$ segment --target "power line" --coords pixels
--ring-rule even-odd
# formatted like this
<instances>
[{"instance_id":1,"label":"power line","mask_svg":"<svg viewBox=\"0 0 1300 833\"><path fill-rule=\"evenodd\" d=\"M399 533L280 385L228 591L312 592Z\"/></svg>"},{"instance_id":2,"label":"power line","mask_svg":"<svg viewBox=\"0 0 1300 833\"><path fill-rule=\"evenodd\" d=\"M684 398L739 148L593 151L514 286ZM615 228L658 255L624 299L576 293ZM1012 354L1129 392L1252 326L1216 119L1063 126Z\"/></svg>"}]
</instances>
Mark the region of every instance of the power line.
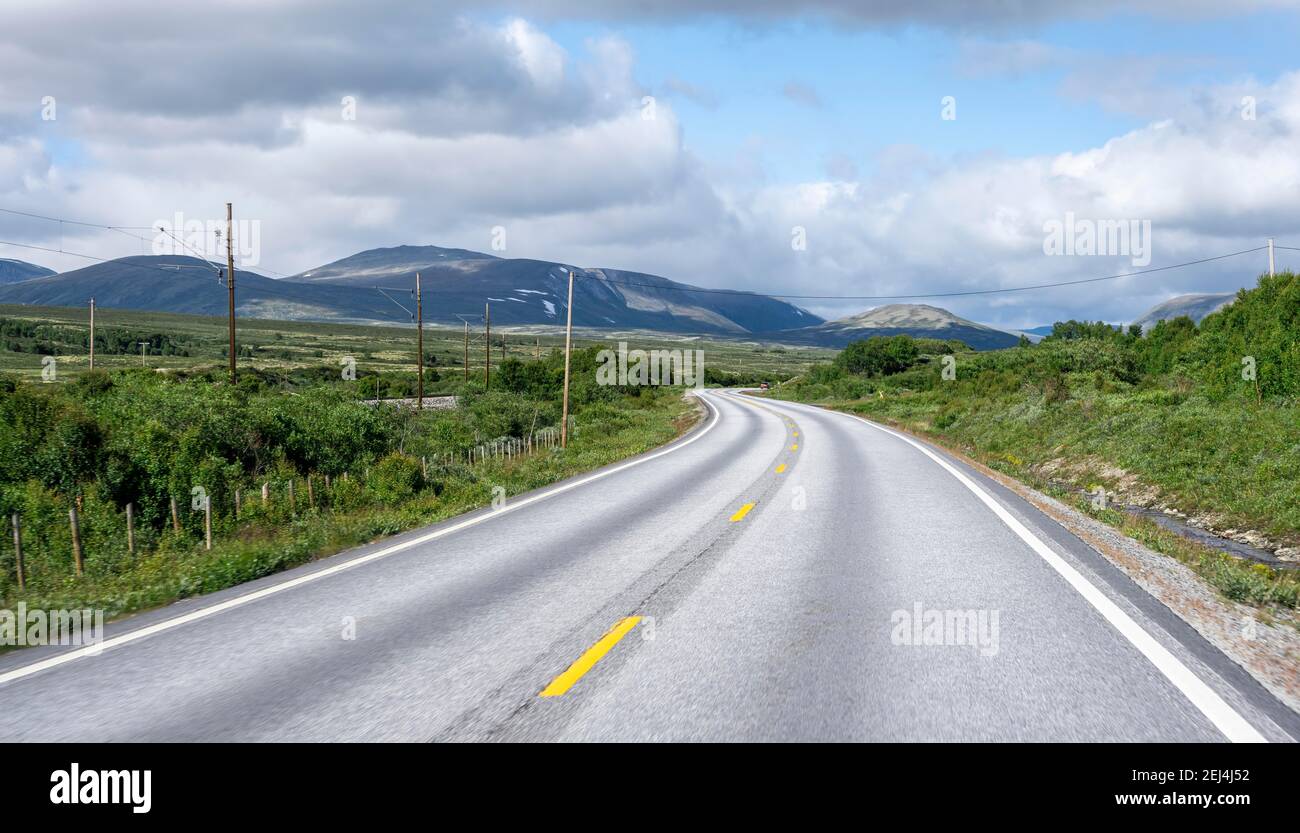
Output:
<instances>
[{"instance_id":1,"label":"power line","mask_svg":"<svg viewBox=\"0 0 1300 833\"><path fill-rule=\"evenodd\" d=\"M109 263L128 259L126 257L116 258L104 258L77 252L9 241L0 240L0 245L4 245L77 257L101 263ZM205 261L205 265L181 264L158 265L135 263L123 264L130 268L150 270L173 274L180 269L194 269L206 272L214 267ZM261 284L258 291L265 295L292 301L302 300L288 290L277 286L278 281L269 280L265 283Z\"/></svg>"},{"instance_id":2,"label":"power line","mask_svg":"<svg viewBox=\"0 0 1300 833\"><path fill-rule=\"evenodd\" d=\"M1009 288L901 295L809 295L764 293L742 290L727 290L672 286L611 280L607 278L584 274L574 274L578 278L606 283L611 285L653 288L662 290L709 294L723 294L753 297L760 296L784 299L807 300L853 300L864 301L954 297L1008 293L1100 282L1170 270L1229 258L1263 250L1268 246L1262 246L1232 253L1149 269L1107 276Z\"/></svg>"},{"instance_id":3,"label":"power line","mask_svg":"<svg viewBox=\"0 0 1300 833\"><path fill-rule=\"evenodd\" d=\"M928 293L888 295L816 295L758 292L748 290L714 289L680 286L671 286L642 282L612 280L606 277L576 272L574 276L579 279L604 283L613 286L623 286L689 293L756 297L761 296L791 300L824 300L879 301L959 297L1005 294L1109 281L1172 270L1231 258L1264 250L1268 246L1259 246L1250 249L1153 268L1097 277L1006 288ZM124 227L88 223L0 208L2 212L51 221L121 231ZM64 250L0 240L0 244L78 257L103 262L114 260ZM1300 251L1300 247L1274 246L1278 249ZM266 269L260 270L283 278L288 276ZM179 264L169 268L201 268ZM160 268L139 264L132 264L140 268ZM216 268L204 258L198 257L211 268ZM189 245L169 234L189 250ZM435 294L456 294L450 291L441 292L435 290ZM128 235L147 242L146 238Z\"/></svg>"},{"instance_id":4,"label":"power line","mask_svg":"<svg viewBox=\"0 0 1300 833\"><path fill-rule=\"evenodd\" d=\"M126 257L112 258L104 258L62 249L58 249L8 241L0 240L0 245L5 245L77 257L103 263L108 263L126 259ZM133 268L148 269L167 272L185 268L206 270L206 268L188 264L173 264L162 266L158 266L146 264L133 263L128 265ZM141 257L133 255L128 257Z\"/></svg>"},{"instance_id":5,"label":"power line","mask_svg":"<svg viewBox=\"0 0 1300 833\"><path fill-rule=\"evenodd\" d=\"M222 273L222 269L209 261L203 253L199 252L163 227L159 227L158 230L172 239L201 261L208 264L217 274L220 277Z\"/></svg>"},{"instance_id":6,"label":"power line","mask_svg":"<svg viewBox=\"0 0 1300 833\"><path fill-rule=\"evenodd\" d=\"M0 208L0 212L36 219L64 224L103 229L115 231L145 242L149 242L148 238L128 233L127 229L137 230L144 227L115 226L78 221L65 218L54 217L4 208Z\"/></svg>"},{"instance_id":7,"label":"power line","mask_svg":"<svg viewBox=\"0 0 1300 833\"><path fill-rule=\"evenodd\" d=\"M382 295L403 310L413 320L417 316L394 298L388 294L388 290L399 292L408 291L405 290L375 286L374 288ZM411 293L413 297L417 294L414 290ZM418 284L418 272L417 274L417 286Z\"/></svg>"},{"instance_id":8,"label":"power line","mask_svg":"<svg viewBox=\"0 0 1300 833\"><path fill-rule=\"evenodd\" d=\"M120 226L94 223L38 214L0 207L0 212L57 223L109 230L121 233L145 243L153 242L148 238L128 232L132 230L144 230L161 232L192 253L197 258L211 265L214 270L220 271L218 266L211 264L206 255L199 252L162 226L156 227ZM258 270L283 278L290 276L267 269ZM41 250L67 254L76 254L62 250L42 249Z\"/></svg>"}]
</instances>

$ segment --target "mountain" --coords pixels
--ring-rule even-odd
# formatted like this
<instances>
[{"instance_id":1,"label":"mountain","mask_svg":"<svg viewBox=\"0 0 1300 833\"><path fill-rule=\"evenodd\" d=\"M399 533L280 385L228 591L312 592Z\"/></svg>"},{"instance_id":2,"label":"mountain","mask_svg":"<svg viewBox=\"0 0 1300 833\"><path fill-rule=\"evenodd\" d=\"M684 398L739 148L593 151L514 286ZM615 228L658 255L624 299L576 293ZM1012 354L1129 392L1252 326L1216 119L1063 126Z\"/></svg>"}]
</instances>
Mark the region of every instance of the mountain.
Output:
<instances>
[{"instance_id":1,"label":"mountain","mask_svg":"<svg viewBox=\"0 0 1300 833\"><path fill-rule=\"evenodd\" d=\"M0 286L6 285L55 274L53 270L23 261L11 259L0 258Z\"/></svg>"},{"instance_id":2,"label":"mountain","mask_svg":"<svg viewBox=\"0 0 1300 833\"><path fill-rule=\"evenodd\" d=\"M850 342L875 336L910 335L918 338L957 339L978 350L983 350L1014 346L1018 343L1018 336L967 320L943 309L923 304L890 304L852 316L807 327L766 334L774 340L823 346L842 347Z\"/></svg>"},{"instance_id":3,"label":"mountain","mask_svg":"<svg viewBox=\"0 0 1300 833\"><path fill-rule=\"evenodd\" d=\"M430 270L437 266L469 260L500 260L494 256L469 250L426 246L403 246L367 250L289 278L297 282L332 283L372 286L374 282L396 278L400 280L409 274L413 286L413 276L416 271Z\"/></svg>"},{"instance_id":4,"label":"mountain","mask_svg":"<svg viewBox=\"0 0 1300 833\"><path fill-rule=\"evenodd\" d=\"M1151 308L1132 323L1142 325L1143 332L1149 329L1158 321L1187 316L1197 323L1233 301L1235 293L1226 294L1189 294L1176 296Z\"/></svg>"},{"instance_id":5,"label":"mountain","mask_svg":"<svg viewBox=\"0 0 1300 833\"><path fill-rule=\"evenodd\" d=\"M83 306L94 296L98 307L161 311L221 316L228 312L228 295L224 283L219 282L215 266L199 259L185 256L133 256L110 261L67 272L0 287L0 303L54 306ZM314 286L275 280L249 272L236 272L237 313L242 316L285 320L408 321L409 316L377 292L350 287Z\"/></svg>"},{"instance_id":6,"label":"mountain","mask_svg":"<svg viewBox=\"0 0 1300 833\"><path fill-rule=\"evenodd\" d=\"M1022 335L1030 342L1035 344L1043 340L1046 336L1051 334L1053 327L1052 325L1043 325L1021 330L1013 329L1005 330L1019 339Z\"/></svg>"},{"instance_id":7,"label":"mountain","mask_svg":"<svg viewBox=\"0 0 1300 833\"><path fill-rule=\"evenodd\" d=\"M365 251L293 276L284 281L316 287L414 289L416 271L421 273L425 320L458 323L457 313L472 316L481 314L485 302L491 302L492 322L504 324L564 324L568 270L574 272L574 326L632 328L674 332L742 335L823 323L820 317L785 302L754 293L738 291L709 291L654 275L607 268L584 268L543 260L502 258L470 251L429 246L400 246Z\"/></svg>"},{"instance_id":8,"label":"mountain","mask_svg":"<svg viewBox=\"0 0 1300 833\"><path fill-rule=\"evenodd\" d=\"M782 301L747 292L689 292L695 288L654 275L610 269L586 269L545 261L500 258L476 252L428 246L369 250L279 281L249 272L236 273L237 312L240 316L286 320L410 322L416 271L421 272L424 321L459 324L458 312L476 322L489 301L494 325L564 325L568 269L574 269L574 326L725 335L738 335L822 323L822 318ZM0 303L80 307L94 296L97 306L225 316L228 295L217 277L217 265L185 256L135 256L101 263L65 273L34 278L0 288Z\"/></svg>"}]
</instances>

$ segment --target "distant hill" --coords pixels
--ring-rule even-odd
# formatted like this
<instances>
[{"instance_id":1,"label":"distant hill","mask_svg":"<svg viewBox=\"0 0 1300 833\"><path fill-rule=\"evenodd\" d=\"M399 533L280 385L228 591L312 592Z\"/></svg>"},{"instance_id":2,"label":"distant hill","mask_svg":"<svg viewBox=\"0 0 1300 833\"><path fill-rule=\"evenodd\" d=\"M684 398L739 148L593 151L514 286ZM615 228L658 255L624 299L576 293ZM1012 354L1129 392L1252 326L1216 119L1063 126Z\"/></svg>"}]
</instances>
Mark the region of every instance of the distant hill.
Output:
<instances>
[{"instance_id":1,"label":"distant hill","mask_svg":"<svg viewBox=\"0 0 1300 833\"><path fill-rule=\"evenodd\" d=\"M739 336L823 322L820 317L780 300L748 292L691 292L698 288L653 275L609 269L582 268L546 261L501 258L471 251L430 246L401 246L362 252L280 281L248 272L236 272L237 309L240 316L280 320L409 322L416 271L421 272L425 322L460 323L457 313L477 318L489 302L494 325L564 325L568 270L574 269L574 326ZM134 256L0 287L0 303L52 306L82 306L93 296L100 307L215 315L226 314L227 292L217 277L217 264L185 256Z\"/></svg>"},{"instance_id":2,"label":"distant hill","mask_svg":"<svg viewBox=\"0 0 1300 833\"><path fill-rule=\"evenodd\" d=\"M1022 335L1032 343L1037 343L1043 340L1054 329L1049 325L1045 325L1021 330L1015 329L1004 330L1018 339Z\"/></svg>"},{"instance_id":3,"label":"distant hill","mask_svg":"<svg viewBox=\"0 0 1300 833\"><path fill-rule=\"evenodd\" d=\"M476 252L432 246L402 246L365 251L296 275L284 281L315 286L413 289L416 271L421 273L426 321L459 322L455 314L480 315L485 302L491 302L493 323L563 325L568 270L575 271L574 326L605 328L634 328L674 332L742 335L821 323L823 319L791 304L759 294L744 292L690 292L697 287L649 274L604 268L584 268L551 261L503 258Z\"/></svg>"},{"instance_id":4,"label":"distant hill","mask_svg":"<svg viewBox=\"0 0 1300 833\"><path fill-rule=\"evenodd\" d=\"M458 261L500 260L494 256L469 250L429 246L402 246L367 250L299 274L288 279L298 282L325 283L371 286L377 281L398 277L413 276L416 271L428 271Z\"/></svg>"},{"instance_id":5,"label":"distant hill","mask_svg":"<svg viewBox=\"0 0 1300 833\"><path fill-rule=\"evenodd\" d=\"M174 312L207 315L226 315L228 301L226 286L218 281L215 266L188 256L133 256L110 261L67 272L0 287L0 303L52 306L84 306L92 296L99 307ZM236 272L237 312L242 316L286 320L405 321L410 319L398 307L378 293L350 287L312 286L279 281L249 272Z\"/></svg>"},{"instance_id":6,"label":"distant hill","mask_svg":"<svg viewBox=\"0 0 1300 833\"><path fill-rule=\"evenodd\" d=\"M956 339L979 351L1014 346L1020 341L1016 335L964 319L944 309L922 304L892 304L873 309L863 313L813 326L768 334L774 340L823 346L841 347L853 341L871 337L904 334L919 338Z\"/></svg>"},{"instance_id":7,"label":"distant hill","mask_svg":"<svg viewBox=\"0 0 1300 833\"><path fill-rule=\"evenodd\" d=\"M1155 306L1136 319L1132 323L1141 325L1144 332L1161 320L1167 320L1187 315L1196 323L1230 303L1236 296L1235 292L1226 294L1189 294L1176 296Z\"/></svg>"},{"instance_id":8,"label":"distant hill","mask_svg":"<svg viewBox=\"0 0 1300 833\"><path fill-rule=\"evenodd\" d=\"M6 285L55 274L53 270L20 260L0 258L0 286Z\"/></svg>"}]
</instances>

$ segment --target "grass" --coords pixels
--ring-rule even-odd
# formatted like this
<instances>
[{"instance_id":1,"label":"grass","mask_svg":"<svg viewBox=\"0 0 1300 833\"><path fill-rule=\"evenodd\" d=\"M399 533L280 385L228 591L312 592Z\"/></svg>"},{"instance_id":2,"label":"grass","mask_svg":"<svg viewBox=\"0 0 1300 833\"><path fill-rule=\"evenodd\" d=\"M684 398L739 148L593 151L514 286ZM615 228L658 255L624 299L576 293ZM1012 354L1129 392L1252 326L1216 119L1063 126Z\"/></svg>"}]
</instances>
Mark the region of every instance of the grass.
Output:
<instances>
[{"instance_id":1,"label":"grass","mask_svg":"<svg viewBox=\"0 0 1300 833\"><path fill-rule=\"evenodd\" d=\"M1025 390L964 400L941 388L931 391L898 391L858 400L821 400L818 404L858 414L909 431L963 453L996 470L1075 507L1155 551L1185 564L1226 598L1260 607L1300 608L1300 574L1237 558L1191 542L1151 521L1113 508L1099 509L1067 486L1090 491L1100 484L1113 485L1113 479L1098 473L1108 461L1159 487L1169 503L1197 511L1212 511L1294 541L1298 521L1295 491L1300 485L1286 462L1288 450L1276 446L1298 441L1294 409L1257 410L1250 420L1235 411L1219 412L1196 400L1175 402L1141 393L1108 396L1106 403L1073 398L1065 407L1045 405L1040 394ZM1051 480L1041 474L1042 463L1064 459L1082 463L1073 469L1058 469ZM1244 463L1271 453L1273 466L1262 468ZM1241 431L1246 422L1269 429L1258 433ZM787 388L778 395L796 399L798 388ZM1085 398L1088 392L1076 386L1070 392Z\"/></svg>"},{"instance_id":2,"label":"grass","mask_svg":"<svg viewBox=\"0 0 1300 833\"><path fill-rule=\"evenodd\" d=\"M415 372L415 329L392 326L241 319L236 322L240 366L282 371L325 364L337 367L346 356L356 359L358 371ZM130 332L131 351L97 353L95 366L108 369L142 366L137 337L164 333L183 343L190 355L160 355L150 348L142 363L151 368L190 370L223 364L227 339L226 318L99 308L96 312L97 336L111 329ZM625 340L631 349L702 349L708 368L731 374L785 379L834 354L832 350L640 331L614 332L575 330L575 347L614 346ZM23 352L8 351L0 340L0 371L40 379L44 354L57 355L60 374L73 375L88 368L88 309L0 305L0 319L48 324L47 350L33 350L34 344L25 344ZM464 371L464 332L462 328L425 324L426 366L437 368L444 381L433 385L431 392L451 391ZM502 336L506 356L524 359L564 348L563 329L539 327L493 328L491 359L494 368L502 359ZM471 322L469 361L471 377L482 378L485 361L482 326Z\"/></svg>"},{"instance_id":3,"label":"grass","mask_svg":"<svg viewBox=\"0 0 1300 833\"><path fill-rule=\"evenodd\" d=\"M1192 516L1215 516L1235 527L1254 529L1291 546L1300 543L1300 409L1292 405L1261 405L1248 400L1215 403L1196 395L1170 397L1163 391L1098 392L1088 381L1072 380L1067 401L1048 404L1036 390L968 396L966 391L937 389L836 404L865 416L890 420L914 430L934 432L995 460L1019 462L1013 469L1054 470L1054 477L1086 490L1101 485L1112 491L1155 487L1157 502Z\"/></svg>"},{"instance_id":4,"label":"grass","mask_svg":"<svg viewBox=\"0 0 1300 833\"><path fill-rule=\"evenodd\" d=\"M1097 509L1090 499L1038 482L1040 490L1111 526L1155 552L1173 558L1191 569L1227 599L1264 608L1274 605L1292 610L1300 608L1300 574L1287 570L1276 570L1266 565L1231 556L1188 540L1149 519L1111 508Z\"/></svg>"},{"instance_id":5,"label":"grass","mask_svg":"<svg viewBox=\"0 0 1300 833\"><path fill-rule=\"evenodd\" d=\"M592 371L576 363L595 346L704 351L708 371L735 379L782 378L802 371L832 351L639 331L575 331L575 396L578 428L565 452L546 451L507 463L435 464L417 493L394 500L340 483L339 472L351 471L354 484L367 480L361 468L378 465L383 453L404 452L407 468L420 457L461 459L472 446L557 424L558 384L551 373L564 346L563 330L545 327L494 329L490 349L493 393L484 395L482 381L489 347L477 325L470 330L468 385L464 380L465 334L461 327L425 326L426 395L460 394L460 408L441 414L377 420L332 399L312 399L314 387L328 387L349 399L414 395L416 334L410 326L238 320L239 386L224 385L227 326L225 318L99 308L96 312L96 369L110 371L114 393L96 392L107 383L88 373L88 309L0 306L0 400L8 376L29 394L0 417L0 453L9 455L0 475L0 504L23 515L27 588L18 590L12 547L0 539L0 604L63 609L92 607L115 617L231 586L392 534L445 519L488 504L497 485L510 496L641 452L669 441L694 420L679 391L650 390L591 402ZM202 549L202 513L185 509L195 482L213 494L215 545L211 553ZM81 535L87 550L85 576L73 575L67 513L74 499L81 511ZM323 504L322 477L332 470L331 508L303 509L309 471ZM134 500L139 554L130 555L124 542L124 505ZM255 491L267 479L280 484L270 510L261 510ZM522 389L509 390L506 358L524 360ZM180 499L182 529L175 532L165 518L167 496ZM284 483L296 481L299 512L284 509ZM57 378L43 378L46 356L56 356ZM233 491L240 487L246 508L235 521ZM355 360L356 379L341 379L346 359ZM148 341L143 358L136 344Z\"/></svg>"},{"instance_id":6,"label":"grass","mask_svg":"<svg viewBox=\"0 0 1300 833\"><path fill-rule=\"evenodd\" d=\"M661 395L629 398L589 416L572 438L568 450L549 449L506 461L489 461L469 467L463 464L440 464L431 468L428 487L392 505L373 505L341 510L300 508L292 518L284 518L285 510L260 515L255 503L248 513L253 519L217 541L208 552L190 534L165 531L152 548L126 563L81 577L63 576L52 582L35 582L24 592L11 585L0 606L12 608L21 600L30 608L59 609L101 609L111 618L230 587L387 536L440 521L491 503L494 487L503 487L510 497L663 445L692 423L693 406L670 390ZM301 489L297 500L306 502Z\"/></svg>"}]
</instances>

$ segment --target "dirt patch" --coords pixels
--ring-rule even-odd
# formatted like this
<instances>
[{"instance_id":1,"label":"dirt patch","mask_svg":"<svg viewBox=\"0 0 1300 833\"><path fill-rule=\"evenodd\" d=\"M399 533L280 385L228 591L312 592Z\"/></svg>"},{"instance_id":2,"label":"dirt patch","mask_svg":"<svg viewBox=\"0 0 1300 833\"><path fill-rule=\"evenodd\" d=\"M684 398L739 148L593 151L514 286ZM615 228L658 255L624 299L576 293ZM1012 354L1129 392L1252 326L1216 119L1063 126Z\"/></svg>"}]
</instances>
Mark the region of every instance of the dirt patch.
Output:
<instances>
[{"instance_id":1,"label":"dirt patch","mask_svg":"<svg viewBox=\"0 0 1300 833\"><path fill-rule=\"evenodd\" d=\"M707 418L708 413L706 408L698 398L689 394L683 394L683 399L687 401L692 405L692 409L680 415L672 421L676 436L680 437L694 426Z\"/></svg>"}]
</instances>

